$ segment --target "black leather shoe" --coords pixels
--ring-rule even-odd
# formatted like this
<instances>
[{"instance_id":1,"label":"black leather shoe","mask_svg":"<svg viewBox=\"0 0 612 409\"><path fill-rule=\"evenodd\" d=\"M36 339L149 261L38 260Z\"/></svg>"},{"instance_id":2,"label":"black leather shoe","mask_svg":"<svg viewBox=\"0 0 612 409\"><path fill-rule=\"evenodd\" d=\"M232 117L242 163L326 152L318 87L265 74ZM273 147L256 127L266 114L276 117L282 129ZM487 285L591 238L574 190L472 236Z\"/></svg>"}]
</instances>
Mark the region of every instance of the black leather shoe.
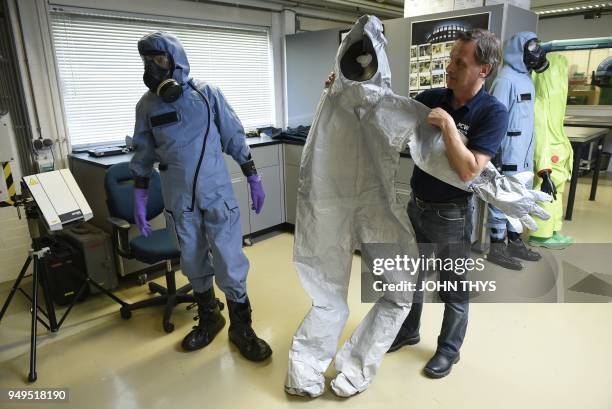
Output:
<instances>
[{"instance_id":1,"label":"black leather shoe","mask_svg":"<svg viewBox=\"0 0 612 409\"><path fill-rule=\"evenodd\" d=\"M541 259L541 255L539 253L532 250L527 247L523 241L520 238L516 240L509 240L507 247L508 253L512 256L523 260L530 261L537 261Z\"/></svg>"},{"instance_id":2,"label":"black leather shoe","mask_svg":"<svg viewBox=\"0 0 612 409\"><path fill-rule=\"evenodd\" d=\"M393 352L398 350L405 346L410 345L415 345L420 342L420 337L419 333L414 334L414 333L410 334L406 333L402 327L396 337L392 344L387 352Z\"/></svg>"},{"instance_id":3,"label":"black leather shoe","mask_svg":"<svg viewBox=\"0 0 612 409\"><path fill-rule=\"evenodd\" d=\"M506 246L505 242L491 242L489 252L486 257L488 261L492 263L508 269L515 270L522 270L523 267L521 263L510 255Z\"/></svg>"},{"instance_id":4,"label":"black leather shoe","mask_svg":"<svg viewBox=\"0 0 612 409\"><path fill-rule=\"evenodd\" d=\"M272 355L272 351L269 345L262 339L258 338L251 325L252 324L250 303L247 296L246 303L239 303L227 300L230 318L229 337L230 341L236 346L244 357L251 361L262 361L268 358Z\"/></svg>"},{"instance_id":5,"label":"black leather shoe","mask_svg":"<svg viewBox=\"0 0 612 409\"><path fill-rule=\"evenodd\" d=\"M429 360L424 369L425 375L431 378L438 379L447 376L451 371L453 365L459 361L460 357L459 353L454 357L450 357L439 352L436 352L433 357Z\"/></svg>"},{"instance_id":6,"label":"black leather shoe","mask_svg":"<svg viewBox=\"0 0 612 409\"><path fill-rule=\"evenodd\" d=\"M193 327L192 331L184 338L181 344L182 348L186 351L193 351L203 348L212 342L214 338L224 326L226 322L220 311L223 305L219 300L215 298L214 289L213 288L203 293L193 292L195 297L198 309L198 315L193 319L198 321L198 325Z\"/></svg>"}]
</instances>

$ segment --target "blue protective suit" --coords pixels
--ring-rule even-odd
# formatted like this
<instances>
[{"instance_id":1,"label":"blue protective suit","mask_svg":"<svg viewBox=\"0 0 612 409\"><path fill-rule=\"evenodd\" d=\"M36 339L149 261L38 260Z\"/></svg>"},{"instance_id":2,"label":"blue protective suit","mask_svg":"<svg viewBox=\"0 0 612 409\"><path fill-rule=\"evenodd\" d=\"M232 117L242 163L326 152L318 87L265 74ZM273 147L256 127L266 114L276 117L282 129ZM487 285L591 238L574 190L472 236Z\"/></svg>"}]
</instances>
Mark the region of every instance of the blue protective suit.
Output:
<instances>
[{"instance_id":1,"label":"blue protective suit","mask_svg":"<svg viewBox=\"0 0 612 409\"><path fill-rule=\"evenodd\" d=\"M243 303L246 298L246 279L249 263L242 250L242 236L238 203L235 198L224 158L224 152L232 156L235 161L241 165L250 161L250 152L240 120L219 89L206 83L189 78L189 64L185 51L177 38L166 33L153 33L140 40L139 45L151 50L167 52L174 62L173 78L182 85L183 93L176 102L166 103L151 91L147 91L137 103L134 134L135 154L129 166L136 177L148 177L153 170L154 163L159 161L162 189L168 227L174 227L181 252L181 270L189 278L195 292L203 292L211 288L214 274L217 284L229 300ZM206 144L203 148L206 133Z\"/></svg>"},{"instance_id":2,"label":"blue protective suit","mask_svg":"<svg viewBox=\"0 0 612 409\"><path fill-rule=\"evenodd\" d=\"M533 83L530 73L523 60L525 43L537 37L534 32L519 32L511 37L507 42L504 49L504 63L491 87L490 94L494 96L505 105L509 113L509 120L507 133L502 142L497 161L498 168L504 175L513 175L526 171L533 171L534 150L535 146L534 123L534 106L535 92ZM505 230L516 231L508 222L505 214L493 206L489 205L488 227L496 229L491 235L499 240L505 238ZM531 188L531 180L526 187Z\"/></svg>"}]
</instances>

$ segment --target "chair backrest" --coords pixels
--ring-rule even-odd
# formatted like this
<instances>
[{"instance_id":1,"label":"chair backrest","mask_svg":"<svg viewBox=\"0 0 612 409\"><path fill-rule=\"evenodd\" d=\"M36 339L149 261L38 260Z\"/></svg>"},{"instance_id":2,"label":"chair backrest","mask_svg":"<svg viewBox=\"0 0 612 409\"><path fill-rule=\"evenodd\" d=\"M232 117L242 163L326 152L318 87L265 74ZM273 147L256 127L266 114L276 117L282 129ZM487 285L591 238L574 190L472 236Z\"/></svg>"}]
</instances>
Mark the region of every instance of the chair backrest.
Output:
<instances>
[{"instance_id":1,"label":"chair backrest","mask_svg":"<svg viewBox=\"0 0 612 409\"><path fill-rule=\"evenodd\" d=\"M133 211L134 205L133 192L134 188L133 181L133 176L129 168L129 161L111 166L107 171L105 177L105 188L107 200L107 206L111 216L120 218L125 220L132 224L134 223ZM147 220L154 218L162 212L164 208L161 187L160 177L158 171L153 171L150 177L147 207Z\"/></svg>"}]
</instances>

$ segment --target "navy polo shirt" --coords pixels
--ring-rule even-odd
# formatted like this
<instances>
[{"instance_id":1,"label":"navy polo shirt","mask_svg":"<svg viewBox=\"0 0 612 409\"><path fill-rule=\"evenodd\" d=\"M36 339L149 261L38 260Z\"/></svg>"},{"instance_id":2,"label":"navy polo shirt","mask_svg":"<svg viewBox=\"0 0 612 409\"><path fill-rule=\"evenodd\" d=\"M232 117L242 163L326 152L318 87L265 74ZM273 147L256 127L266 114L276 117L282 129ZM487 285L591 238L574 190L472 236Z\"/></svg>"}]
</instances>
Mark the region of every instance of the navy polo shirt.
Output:
<instances>
[{"instance_id":1,"label":"navy polo shirt","mask_svg":"<svg viewBox=\"0 0 612 409\"><path fill-rule=\"evenodd\" d=\"M500 147L503 138L507 130L508 122L508 112L505 106L492 96L482 87L480 91L462 107L455 110L451 106L452 90L445 88L435 88L427 90L417 95L415 99L432 109L439 107L445 110L454 120L459 132L466 136L468 140L467 144L468 148L494 157ZM423 171L415 165L411 181L411 186L414 193L421 200L433 202L444 202L469 197L470 193L450 185L438 179Z\"/></svg>"}]
</instances>

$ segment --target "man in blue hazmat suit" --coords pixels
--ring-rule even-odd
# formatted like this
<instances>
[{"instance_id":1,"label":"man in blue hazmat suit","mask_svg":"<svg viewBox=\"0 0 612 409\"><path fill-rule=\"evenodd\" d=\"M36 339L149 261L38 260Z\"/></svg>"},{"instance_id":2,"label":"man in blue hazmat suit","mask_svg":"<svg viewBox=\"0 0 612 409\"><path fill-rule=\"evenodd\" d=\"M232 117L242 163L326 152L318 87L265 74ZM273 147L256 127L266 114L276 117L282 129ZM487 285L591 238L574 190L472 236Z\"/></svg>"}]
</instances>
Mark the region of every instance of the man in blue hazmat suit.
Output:
<instances>
[{"instance_id":1,"label":"man in blue hazmat suit","mask_svg":"<svg viewBox=\"0 0 612 409\"><path fill-rule=\"evenodd\" d=\"M167 227L176 233L177 244L181 252L181 269L192 285L198 308L198 323L182 342L183 350L192 351L207 346L225 324L213 287L213 275L218 286L226 295L230 319L229 338L247 359L255 361L266 360L272 353L268 343L257 337L251 326L251 309L246 290L246 280L249 263L242 250L242 236L238 203L235 198L223 154L228 153L240 166L249 183L254 210L259 213L263 205L264 191L249 149L241 122L218 88L189 77L189 64L184 48L175 36L161 31L144 36L138 43L138 50L145 67L143 81L149 89L137 103L134 136L136 151L130 165L134 177L135 221L143 235L148 235L151 231L146 218L148 180L155 162L159 163Z\"/></svg>"},{"instance_id":2,"label":"man in blue hazmat suit","mask_svg":"<svg viewBox=\"0 0 612 409\"><path fill-rule=\"evenodd\" d=\"M530 70L540 73L548 68L545 51L540 47L536 34L531 32L519 32L511 37L506 43L504 51L504 64L492 85L490 93L508 108L509 118L508 128L496 160L498 168L504 175L514 175L533 171L535 139L534 128L534 106L535 92ZM541 258L540 254L529 249L522 240L519 231L509 223L505 214L494 206L489 205L488 225L491 230L491 246L487 259L491 262L512 270L522 270L522 264L514 257L529 261L536 261ZM504 243L507 230L508 244ZM527 187L531 188L531 181Z\"/></svg>"}]
</instances>

